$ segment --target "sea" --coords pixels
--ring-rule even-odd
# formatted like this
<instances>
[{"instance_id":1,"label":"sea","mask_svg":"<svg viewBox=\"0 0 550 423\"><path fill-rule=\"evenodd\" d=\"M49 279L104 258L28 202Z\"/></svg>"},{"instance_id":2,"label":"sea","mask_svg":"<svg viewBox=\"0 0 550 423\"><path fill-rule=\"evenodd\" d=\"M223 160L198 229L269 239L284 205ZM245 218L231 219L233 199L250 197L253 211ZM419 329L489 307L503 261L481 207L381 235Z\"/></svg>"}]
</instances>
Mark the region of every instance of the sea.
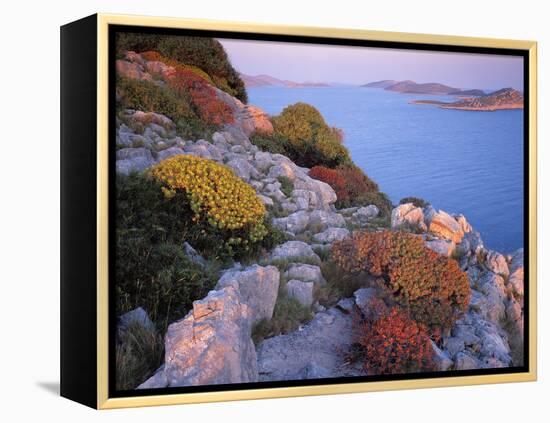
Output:
<instances>
[{"instance_id":1,"label":"sea","mask_svg":"<svg viewBox=\"0 0 550 423\"><path fill-rule=\"evenodd\" d=\"M481 235L486 247L504 253L510 253L523 246L524 190L523 110L508 110L489 112L440 109L436 106L411 104L412 100L425 99L447 101L454 100L448 96L402 94L378 89L356 87L290 88L269 86L248 88L249 102L260 107L270 114L278 114L287 106L297 102L306 102L316 107L323 115L328 124L344 130L344 143L349 150L352 158L396 205L402 197L413 196L424 198L436 208L455 214L462 213Z\"/></svg>"}]
</instances>

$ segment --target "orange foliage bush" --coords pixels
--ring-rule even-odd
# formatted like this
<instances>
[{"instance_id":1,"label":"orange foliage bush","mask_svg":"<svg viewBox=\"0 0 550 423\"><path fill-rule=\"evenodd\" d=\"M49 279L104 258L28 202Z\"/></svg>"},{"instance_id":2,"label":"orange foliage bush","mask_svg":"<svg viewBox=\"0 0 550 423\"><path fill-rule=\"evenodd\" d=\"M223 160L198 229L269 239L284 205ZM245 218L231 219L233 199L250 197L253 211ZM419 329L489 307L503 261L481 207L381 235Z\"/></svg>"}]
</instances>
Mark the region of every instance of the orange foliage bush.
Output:
<instances>
[{"instance_id":1,"label":"orange foliage bush","mask_svg":"<svg viewBox=\"0 0 550 423\"><path fill-rule=\"evenodd\" d=\"M333 169L322 166L315 166L309 170L309 177L319 180L328 184L333 188L337 196L337 202L344 202L349 200L349 194L346 185L346 181L342 175L337 169Z\"/></svg>"},{"instance_id":2,"label":"orange foliage bush","mask_svg":"<svg viewBox=\"0 0 550 423\"><path fill-rule=\"evenodd\" d=\"M333 244L332 257L335 263L346 272L355 273L366 272L383 280L383 288L391 294L392 299L409 311L415 320L428 326L437 337L440 328L450 328L467 308L470 298L470 288L467 276L459 267L456 261L438 254L426 247L421 237L412 234L401 232L382 231L373 233L365 232L358 232L343 240Z\"/></svg>"},{"instance_id":3,"label":"orange foliage bush","mask_svg":"<svg viewBox=\"0 0 550 423\"><path fill-rule=\"evenodd\" d=\"M167 76L167 82L172 89L181 94L190 96L192 104L196 110L197 114L205 123L217 126L233 123L234 119L232 110L227 104L217 97L216 91L212 85L212 81L209 76L200 69L196 67L183 64L175 60L166 58L156 51L150 51L140 54L144 59L150 61L160 61L170 66L174 67L174 72Z\"/></svg>"},{"instance_id":4,"label":"orange foliage bush","mask_svg":"<svg viewBox=\"0 0 550 423\"><path fill-rule=\"evenodd\" d=\"M314 166L309 172L309 176L322 181L330 185L334 190L337 196L337 207L349 207L355 205L366 205L368 193L374 193L378 192L378 185L373 181L359 168L352 164L345 164L333 169L323 166ZM368 200L373 200L370 196Z\"/></svg>"},{"instance_id":5,"label":"orange foliage bush","mask_svg":"<svg viewBox=\"0 0 550 423\"><path fill-rule=\"evenodd\" d=\"M361 360L365 369L370 374L396 374L409 372L430 370L433 366L433 349L426 328L408 317L404 312L395 307L388 312L383 313L376 318L363 320L358 323L356 338L356 342L359 347L355 358Z\"/></svg>"}]
</instances>

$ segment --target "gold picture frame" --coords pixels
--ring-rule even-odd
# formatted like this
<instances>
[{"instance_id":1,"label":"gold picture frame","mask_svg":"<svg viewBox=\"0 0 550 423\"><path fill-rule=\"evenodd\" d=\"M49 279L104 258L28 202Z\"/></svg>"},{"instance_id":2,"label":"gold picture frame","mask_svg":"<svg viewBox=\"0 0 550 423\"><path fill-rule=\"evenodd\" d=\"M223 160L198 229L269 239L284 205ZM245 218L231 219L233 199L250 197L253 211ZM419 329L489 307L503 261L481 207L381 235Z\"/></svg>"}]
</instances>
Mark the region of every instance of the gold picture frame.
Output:
<instances>
[{"instance_id":1,"label":"gold picture frame","mask_svg":"<svg viewBox=\"0 0 550 423\"><path fill-rule=\"evenodd\" d=\"M537 284L536 279L537 259L537 43L533 41L523 41L470 37L345 29L274 25L190 19L99 14L95 18L97 41L96 64L96 123L97 139L95 180L96 184L95 200L97 209L95 213L96 242L95 257L96 284L95 289L96 345L95 364L96 373L95 405L92 400L80 401L99 409L211 402L333 394L486 384L535 381L537 377ZM286 35L354 40L365 40L450 46L521 50L528 53L529 69L529 105L528 138L529 149L528 166L529 212L528 220L529 276L528 306L529 310L528 338L529 342L528 372L511 373L365 382L354 382L324 385L277 387L209 392L182 393L120 397L109 397L109 336L109 265L108 261L109 243L109 86L109 29L111 25L150 27L157 28L176 28L257 34ZM66 388L65 396L71 398L70 388Z\"/></svg>"}]
</instances>

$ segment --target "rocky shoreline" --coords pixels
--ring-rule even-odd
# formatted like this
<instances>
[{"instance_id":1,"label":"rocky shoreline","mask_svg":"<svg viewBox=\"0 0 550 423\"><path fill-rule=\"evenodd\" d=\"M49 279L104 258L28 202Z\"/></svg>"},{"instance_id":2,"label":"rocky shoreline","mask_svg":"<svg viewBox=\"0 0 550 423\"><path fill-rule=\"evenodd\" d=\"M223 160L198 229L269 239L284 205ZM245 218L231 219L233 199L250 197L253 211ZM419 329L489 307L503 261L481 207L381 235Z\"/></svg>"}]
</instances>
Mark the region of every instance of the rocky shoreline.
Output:
<instances>
[{"instance_id":1,"label":"rocky shoreline","mask_svg":"<svg viewBox=\"0 0 550 423\"><path fill-rule=\"evenodd\" d=\"M177 135L175 122L163 115L137 110L124 110L124 120L116 123L116 172L121 175L144 171L170 157L183 154L206 158L225 165L253 188L269 210L276 208L279 212L271 217L272 224L286 234L287 240L276 246L256 264L244 266L237 262L223 270L215 287L203 298L194 302L188 314L170 324L164 338L165 352L163 365L147 380L140 385L140 389L282 380L293 380L365 375L362 367L348 361L345 353L353 343L353 317L368 313L369 299L378 294L370 285L363 287L329 307L322 306L315 297L315 291L326 283L321 266L322 257L330 252L332 244L359 230L377 231L379 210L375 205L338 209L334 205L338 197L330 185L307 176L309 169L298 166L286 156L262 151L250 142L249 136L256 130L269 130L271 123L267 114L257 107L247 105L217 88L216 95L231 108L236 118L233 124L225 126L206 139L185 140ZM420 207L409 203L396 206L391 213L391 231L408 230L421 236L427 247L442 255L456 259L470 281L471 301L467 311L443 337L439 346L432 342L437 367L439 371L521 366L523 337L523 249L508 256L486 249L480 236L462 215L454 215L430 206ZM293 332L266 338L256 346L251 338L254 325L272 318L277 298L283 282L286 294L312 310L313 318ZM146 79L151 66L134 53L116 67L119 71ZM119 318L126 326L130 320L150 328L150 318L135 310ZM184 250L193 261L205 260L188 244ZM281 176L292 183L292 191L283 190ZM138 133L133 127L143 128Z\"/></svg>"}]
</instances>

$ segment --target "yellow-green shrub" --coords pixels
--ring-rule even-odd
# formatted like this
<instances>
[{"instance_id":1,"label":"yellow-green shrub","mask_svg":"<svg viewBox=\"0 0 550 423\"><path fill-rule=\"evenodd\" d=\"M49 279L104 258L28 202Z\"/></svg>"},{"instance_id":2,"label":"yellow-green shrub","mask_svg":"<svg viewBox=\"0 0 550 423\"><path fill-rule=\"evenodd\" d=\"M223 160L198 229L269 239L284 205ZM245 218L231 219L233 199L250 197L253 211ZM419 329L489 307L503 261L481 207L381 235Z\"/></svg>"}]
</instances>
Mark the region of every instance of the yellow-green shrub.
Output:
<instances>
[{"instance_id":1,"label":"yellow-green shrub","mask_svg":"<svg viewBox=\"0 0 550 423\"><path fill-rule=\"evenodd\" d=\"M285 108L279 115L272 118L272 123L276 134L288 141L287 153L289 157L301 166L311 167L317 165L323 165L329 167L334 167L350 161L349 153L342 143L342 135L340 131L327 125L319 111L314 107L305 103L297 103Z\"/></svg>"},{"instance_id":2,"label":"yellow-green shrub","mask_svg":"<svg viewBox=\"0 0 550 423\"><path fill-rule=\"evenodd\" d=\"M188 198L192 210L194 214L193 221L206 221L213 227L223 231L231 231L234 235L227 240L228 245L243 244L247 250L249 244L262 240L267 233L264 223L264 218L266 211L264 204L256 194L253 188L237 177L230 168L210 160L189 155L178 155L163 161L152 168L149 173L163 184L163 191L167 197L172 197L179 191L184 192Z\"/></svg>"}]
</instances>

